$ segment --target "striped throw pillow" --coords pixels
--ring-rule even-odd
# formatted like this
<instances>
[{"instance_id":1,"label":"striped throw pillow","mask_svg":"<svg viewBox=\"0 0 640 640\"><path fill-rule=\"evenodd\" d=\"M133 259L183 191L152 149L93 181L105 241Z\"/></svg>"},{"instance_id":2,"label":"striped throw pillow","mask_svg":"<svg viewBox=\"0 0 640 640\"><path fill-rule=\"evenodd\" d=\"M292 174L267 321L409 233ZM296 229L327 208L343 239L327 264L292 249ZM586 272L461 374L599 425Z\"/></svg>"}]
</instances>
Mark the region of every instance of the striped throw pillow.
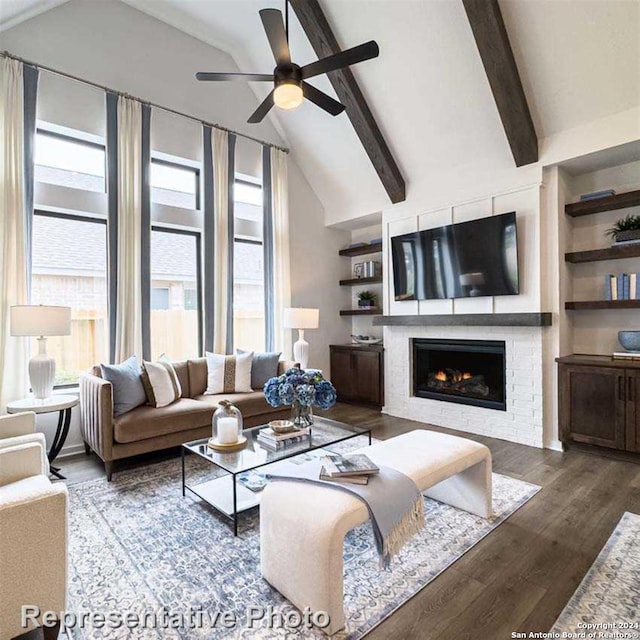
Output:
<instances>
[{"instance_id":1,"label":"striped throw pillow","mask_svg":"<svg viewBox=\"0 0 640 640\"><path fill-rule=\"evenodd\" d=\"M234 355L223 355L206 352L206 356L208 373L206 395L213 395L225 393L245 393L252 392L251 381L251 371L253 356L253 352Z\"/></svg>"},{"instance_id":2,"label":"striped throw pillow","mask_svg":"<svg viewBox=\"0 0 640 640\"><path fill-rule=\"evenodd\" d=\"M162 358L156 363L143 361L142 368L142 380L149 405L158 408L167 406L180 399L182 391L181 386L174 367L168 359Z\"/></svg>"}]
</instances>

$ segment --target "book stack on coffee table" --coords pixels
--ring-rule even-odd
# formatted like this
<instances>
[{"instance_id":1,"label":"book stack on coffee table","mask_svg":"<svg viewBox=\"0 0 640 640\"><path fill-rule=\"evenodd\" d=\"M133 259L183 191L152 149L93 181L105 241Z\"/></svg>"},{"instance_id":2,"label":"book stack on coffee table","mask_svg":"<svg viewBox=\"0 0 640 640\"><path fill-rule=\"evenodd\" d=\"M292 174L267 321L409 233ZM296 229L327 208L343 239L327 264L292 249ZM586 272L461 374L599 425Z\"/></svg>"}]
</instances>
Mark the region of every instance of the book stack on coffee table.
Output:
<instances>
[{"instance_id":1,"label":"book stack on coffee table","mask_svg":"<svg viewBox=\"0 0 640 640\"><path fill-rule=\"evenodd\" d=\"M257 437L258 443L267 448L273 450L278 450L294 443L300 442L304 439L309 437L310 433L310 429L306 427L282 433L277 433L272 429L268 427L260 430Z\"/></svg>"},{"instance_id":2,"label":"book stack on coffee table","mask_svg":"<svg viewBox=\"0 0 640 640\"><path fill-rule=\"evenodd\" d=\"M369 478L373 475L379 473L379 468L364 454L349 455L351 456L329 455L321 458L322 466L320 474L320 479L340 483L364 485L368 484Z\"/></svg>"}]
</instances>

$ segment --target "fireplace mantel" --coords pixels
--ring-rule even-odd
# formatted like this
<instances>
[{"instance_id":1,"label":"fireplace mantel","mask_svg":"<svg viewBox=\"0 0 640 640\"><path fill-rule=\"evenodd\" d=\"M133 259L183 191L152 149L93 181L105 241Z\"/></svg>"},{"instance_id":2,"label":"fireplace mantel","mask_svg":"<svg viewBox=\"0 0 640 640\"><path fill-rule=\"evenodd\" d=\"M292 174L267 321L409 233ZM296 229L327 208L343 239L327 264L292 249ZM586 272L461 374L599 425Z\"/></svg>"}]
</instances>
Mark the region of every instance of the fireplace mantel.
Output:
<instances>
[{"instance_id":1,"label":"fireplace mantel","mask_svg":"<svg viewBox=\"0 0 640 640\"><path fill-rule=\"evenodd\" d=\"M457 314L435 315L395 315L377 316L373 318L373 324L377 326L492 326L541 327L552 326L552 314L548 312L540 312L538 313L506 313L484 314Z\"/></svg>"}]
</instances>

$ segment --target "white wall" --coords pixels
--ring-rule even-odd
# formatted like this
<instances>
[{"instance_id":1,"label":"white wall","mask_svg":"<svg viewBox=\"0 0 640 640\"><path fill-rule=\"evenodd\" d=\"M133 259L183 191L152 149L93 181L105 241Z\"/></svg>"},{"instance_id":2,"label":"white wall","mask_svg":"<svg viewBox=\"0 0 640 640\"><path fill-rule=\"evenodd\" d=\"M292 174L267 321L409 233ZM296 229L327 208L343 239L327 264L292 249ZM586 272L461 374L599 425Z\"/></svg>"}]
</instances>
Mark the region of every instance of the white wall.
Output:
<instances>
[{"instance_id":1,"label":"white wall","mask_svg":"<svg viewBox=\"0 0 640 640\"><path fill-rule=\"evenodd\" d=\"M324 225L323 208L318 199L309 196L310 190L298 167L290 161L288 166L290 183L289 196L291 238L297 238L291 245L292 306L320 308L320 329L305 331L305 338L310 344L309 366L322 369L326 375L330 373L328 345L345 343L349 340L350 319L339 316L339 310L349 306L349 292L338 285L342 276L342 260L337 252L349 244L349 234L344 231L329 228ZM297 339L297 331L293 331L293 341Z\"/></svg>"},{"instance_id":2,"label":"white wall","mask_svg":"<svg viewBox=\"0 0 640 640\"><path fill-rule=\"evenodd\" d=\"M170 108L276 143L284 143L268 119L259 125L247 125L246 119L258 105L254 92L244 83L198 83L193 76L196 71L209 69L238 70L232 58L220 51L116 0L71 1L1 33L2 48L16 55ZM325 211L298 167L293 152L289 157L290 208L292 280L292 305L320 307L321 327L308 335L311 346L311 364L329 371L328 345L333 342L346 342L350 331L349 323L339 317L338 310L348 304L346 294L339 293L340 263L336 252L349 243L349 232L324 228ZM42 71L39 109L40 117L65 126L104 136L105 130L104 96L100 91ZM165 113L153 112L153 147L163 152L197 160L201 159L199 124ZM237 170L246 174L259 175L261 159L259 145L240 139L237 151ZM65 452L76 452L82 447L76 410ZM69 202L64 193L48 185L39 185L57 205L64 208ZM55 416L42 416L38 423L51 435L55 425Z\"/></svg>"}]
</instances>

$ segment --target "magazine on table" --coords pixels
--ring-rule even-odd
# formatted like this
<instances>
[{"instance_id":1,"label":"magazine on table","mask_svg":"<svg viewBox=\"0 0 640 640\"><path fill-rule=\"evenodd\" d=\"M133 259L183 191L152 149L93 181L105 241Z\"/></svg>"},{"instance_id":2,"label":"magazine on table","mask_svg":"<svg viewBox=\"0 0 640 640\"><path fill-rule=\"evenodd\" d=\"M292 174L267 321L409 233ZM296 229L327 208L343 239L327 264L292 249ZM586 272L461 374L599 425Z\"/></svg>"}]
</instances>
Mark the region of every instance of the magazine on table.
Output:
<instances>
[{"instance_id":1,"label":"magazine on table","mask_svg":"<svg viewBox=\"0 0 640 640\"><path fill-rule=\"evenodd\" d=\"M349 456L331 455L323 457L322 460L326 475L332 478L365 475L372 475L379 472L379 468L364 454L356 454Z\"/></svg>"},{"instance_id":2,"label":"magazine on table","mask_svg":"<svg viewBox=\"0 0 640 640\"><path fill-rule=\"evenodd\" d=\"M369 475L345 476L332 477L326 474L325 466L323 466L320 472L320 476L319 476L321 480L329 481L342 484L367 485L369 480Z\"/></svg>"}]
</instances>

